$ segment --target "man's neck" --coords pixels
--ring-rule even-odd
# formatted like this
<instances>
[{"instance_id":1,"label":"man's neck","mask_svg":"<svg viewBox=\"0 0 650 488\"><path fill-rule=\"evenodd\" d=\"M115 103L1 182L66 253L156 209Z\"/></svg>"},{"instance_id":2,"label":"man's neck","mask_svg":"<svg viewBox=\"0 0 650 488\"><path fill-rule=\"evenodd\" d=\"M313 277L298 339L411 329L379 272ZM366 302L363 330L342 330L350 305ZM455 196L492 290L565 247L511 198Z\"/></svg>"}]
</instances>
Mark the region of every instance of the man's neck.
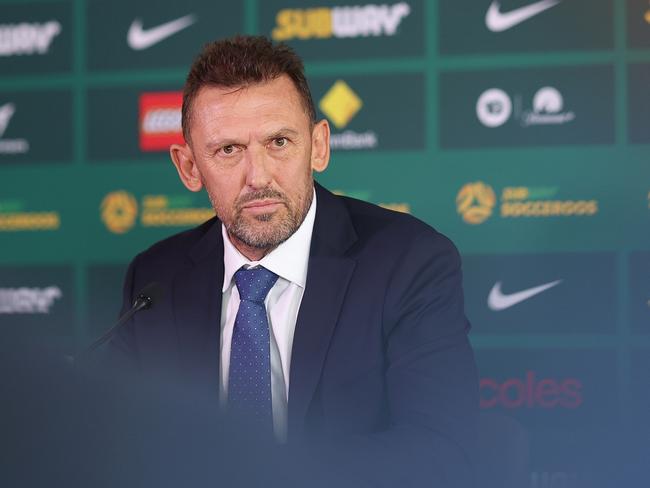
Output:
<instances>
[{"instance_id":1,"label":"man's neck","mask_svg":"<svg viewBox=\"0 0 650 488\"><path fill-rule=\"evenodd\" d=\"M237 238L228 232L228 237L230 241L237 250L245 257L250 261L256 262L261 260L265 256L278 246L264 248L252 247L247 245Z\"/></svg>"}]
</instances>

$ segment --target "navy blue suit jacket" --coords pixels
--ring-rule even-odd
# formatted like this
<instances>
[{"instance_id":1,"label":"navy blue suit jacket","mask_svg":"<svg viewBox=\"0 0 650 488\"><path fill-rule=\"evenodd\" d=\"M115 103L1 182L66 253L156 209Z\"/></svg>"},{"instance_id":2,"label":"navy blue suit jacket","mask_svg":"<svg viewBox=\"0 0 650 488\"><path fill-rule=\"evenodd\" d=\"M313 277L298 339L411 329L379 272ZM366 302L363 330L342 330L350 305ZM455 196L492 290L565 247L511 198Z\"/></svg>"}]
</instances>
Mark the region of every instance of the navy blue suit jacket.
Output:
<instances>
[{"instance_id":1,"label":"navy blue suit jacket","mask_svg":"<svg viewBox=\"0 0 650 488\"><path fill-rule=\"evenodd\" d=\"M316 183L317 208L310 253L307 281L297 320L291 358L288 410L290 443L302 439L331 440L341 447L332 451L351 466L371 466L370 484L393 486L425 483L429 486L466 486L472 482L471 458L477 423L478 391L474 359L467 337L469 324L464 314L460 258L451 241L416 218L353 199L333 195ZM138 313L113 341L112 348L137 361L142 369L161 368L179 373L184 380L216 396L219 386L221 291L224 270L221 222L215 218L198 227L163 240L137 256L129 267L124 286L124 309L128 309L138 291L153 280L163 284L167 296L152 309Z\"/></svg>"}]
</instances>

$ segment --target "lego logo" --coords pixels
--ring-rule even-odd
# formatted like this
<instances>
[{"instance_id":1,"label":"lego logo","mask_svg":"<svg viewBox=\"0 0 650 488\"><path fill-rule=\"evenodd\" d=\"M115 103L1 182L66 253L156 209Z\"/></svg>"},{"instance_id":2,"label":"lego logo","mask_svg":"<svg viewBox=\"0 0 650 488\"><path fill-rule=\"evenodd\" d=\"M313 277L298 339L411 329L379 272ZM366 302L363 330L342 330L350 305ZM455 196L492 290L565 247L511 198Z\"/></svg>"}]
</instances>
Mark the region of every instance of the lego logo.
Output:
<instances>
[{"instance_id":1,"label":"lego logo","mask_svg":"<svg viewBox=\"0 0 650 488\"><path fill-rule=\"evenodd\" d=\"M167 109L154 109L145 114L142 124L142 131L146 134L161 134L178 133L182 131L181 124L181 110L169 108Z\"/></svg>"},{"instance_id":2,"label":"lego logo","mask_svg":"<svg viewBox=\"0 0 650 488\"><path fill-rule=\"evenodd\" d=\"M168 151L170 144L181 144L185 142L182 133L181 118L182 92L150 92L141 94L139 100L139 141L140 149L144 152Z\"/></svg>"}]
</instances>

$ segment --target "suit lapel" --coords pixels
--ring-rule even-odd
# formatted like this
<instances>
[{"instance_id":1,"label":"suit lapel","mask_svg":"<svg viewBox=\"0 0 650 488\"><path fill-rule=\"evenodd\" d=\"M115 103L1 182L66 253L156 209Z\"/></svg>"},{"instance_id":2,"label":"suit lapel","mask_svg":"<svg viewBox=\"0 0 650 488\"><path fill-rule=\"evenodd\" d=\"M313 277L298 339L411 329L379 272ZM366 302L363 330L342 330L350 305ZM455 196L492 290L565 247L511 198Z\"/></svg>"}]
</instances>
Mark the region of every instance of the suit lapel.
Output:
<instances>
[{"instance_id":1,"label":"suit lapel","mask_svg":"<svg viewBox=\"0 0 650 488\"><path fill-rule=\"evenodd\" d=\"M318 384L331 340L356 262L343 254L357 238L349 214L343 204L317 184L317 211L312 238L307 279L294 334L290 371L289 400L289 438L301 435L306 415Z\"/></svg>"},{"instance_id":2,"label":"suit lapel","mask_svg":"<svg viewBox=\"0 0 650 488\"><path fill-rule=\"evenodd\" d=\"M223 246L220 221L215 220L211 227L190 251L187 265L175 276L173 290L174 319L178 336L180 356L184 373L194 386L207 387L217 393L219 384L220 325L222 293L221 292L224 272L223 259Z\"/></svg>"}]
</instances>

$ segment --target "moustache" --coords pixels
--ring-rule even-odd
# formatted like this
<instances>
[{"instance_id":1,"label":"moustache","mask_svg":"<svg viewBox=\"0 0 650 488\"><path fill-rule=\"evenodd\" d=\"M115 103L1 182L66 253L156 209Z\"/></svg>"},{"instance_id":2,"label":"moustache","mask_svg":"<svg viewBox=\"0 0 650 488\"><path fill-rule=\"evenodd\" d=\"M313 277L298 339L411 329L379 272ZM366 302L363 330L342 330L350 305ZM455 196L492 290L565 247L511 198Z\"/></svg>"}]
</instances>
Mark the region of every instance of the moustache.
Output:
<instances>
[{"instance_id":1,"label":"moustache","mask_svg":"<svg viewBox=\"0 0 650 488\"><path fill-rule=\"evenodd\" d=\"M274 199L279 200L286 204L286 196L282 193L278 191L271 188L267 188L255 191L248 193L244 195L238 199L236 205L239 210L246 204L253 201L257 200L270 199Z\"/></svg>"}]
</instances>

